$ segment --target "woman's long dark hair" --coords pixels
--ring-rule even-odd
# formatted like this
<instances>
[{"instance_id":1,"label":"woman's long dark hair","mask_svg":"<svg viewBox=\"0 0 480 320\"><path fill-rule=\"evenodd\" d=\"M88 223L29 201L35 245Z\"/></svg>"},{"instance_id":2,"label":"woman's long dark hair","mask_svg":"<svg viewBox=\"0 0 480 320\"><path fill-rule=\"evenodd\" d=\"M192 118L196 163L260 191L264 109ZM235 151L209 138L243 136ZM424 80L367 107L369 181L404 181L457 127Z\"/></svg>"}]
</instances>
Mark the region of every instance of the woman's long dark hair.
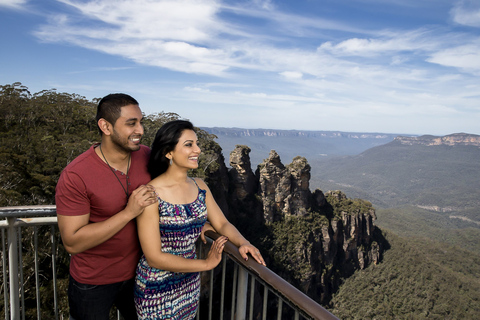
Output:
<instances>
[{"instance_id":1,"label":"woman's long dark hair","mask_svg":"<svg viewBox=\"0 0 480 320\"><path fill-rule=\"evenodd\" d=\"M166 154L174 150L178 142L181 135L184 130L194 130L193 124L191 122L184 120L176 120L165 123L157 132L154 141L152 144L150 157L148 165L148 170L152 180L168 170L170 160L166 158Z\"/></svg>"}]
</instances>

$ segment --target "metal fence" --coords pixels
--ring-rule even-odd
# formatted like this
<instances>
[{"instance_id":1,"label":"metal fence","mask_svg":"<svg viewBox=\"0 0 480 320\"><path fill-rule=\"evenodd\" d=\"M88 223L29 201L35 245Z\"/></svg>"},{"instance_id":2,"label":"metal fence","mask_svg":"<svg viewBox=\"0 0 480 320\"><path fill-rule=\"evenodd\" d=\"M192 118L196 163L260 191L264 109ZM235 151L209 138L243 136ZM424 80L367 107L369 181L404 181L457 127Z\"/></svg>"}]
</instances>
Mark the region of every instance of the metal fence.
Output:
<instances>
[{"instance_id":1,"label":"metal fence","mask_svg":"<svg viewBox=\"0 0 480 320\"><path fill-rule=\"evenodd\" d=\"M22 207L0 207L0 225L2 241L2 279L3 307L0 301L0 312L4 313L5 319L40 319L45 312L50 315L48 319L68 319L68 314L59 311L59 301L66 298L66 292L58 290L57 270L59 266L65 271L65 263L59 265L59 256L65 255L58 235L55 206L26 206ZM202 295L197 319L233 319L237 320L242 319L309 319L328 320L337 318L321 306L266 267L260 265L253 259L243 260L238 251L236 246L229 242L225 246L224 255L221 264L213 270L202 273ZM31 282L35 283L34 299L31 294L26 302L26 291L32 293ZM210 240L215 240L219 235L210 231L205 234ZM209 249L200 244L198 251L200 256ZM52 297L54 301L42 302L45 295ZM42 268L40 262L48 259L47 268ZM39 260L39 248L43 253L43 257ZM45 278L49 283L45 289ZM33 307L31 300L36 300ZM50 248L46 249L47 243Z\"/></svg>"}]
</instances>

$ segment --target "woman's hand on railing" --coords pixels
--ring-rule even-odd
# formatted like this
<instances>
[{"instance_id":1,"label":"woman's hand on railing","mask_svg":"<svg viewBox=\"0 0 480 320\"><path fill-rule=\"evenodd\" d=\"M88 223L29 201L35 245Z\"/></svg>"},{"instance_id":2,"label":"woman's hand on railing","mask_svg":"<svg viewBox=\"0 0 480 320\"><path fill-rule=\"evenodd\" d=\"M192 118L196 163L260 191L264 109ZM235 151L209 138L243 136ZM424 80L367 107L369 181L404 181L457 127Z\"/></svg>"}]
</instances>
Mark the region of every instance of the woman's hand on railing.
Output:
<instances>
[{"instance_id":1,"label":"woman's hand on railing","mask_svg":"<svg viewBox=\"0 0 480 320\"><path fill-rule=\"evenodd\" d=\"M213 242L209 251L206 260L205 258L207 265L207 270L210 270L214 268L219 264L222 259L222 255L224 248L225 244L228 240L228 238L224 236L220 236L219 238L214 241Z\"/></svg>"},{"instance_id":2,"label":"woman's hand on railing","mask_svg":"<svg viewBox=\"0 0 480 320\"><path fill-rule=\"evenodd\" d=\"M247 253L250 253L255 260L260 264L264 266L266 266L265 262L259 250L254 246L249 243L241 245L238 249L240 254L245 260L246 261L248 261L248 257Z\"/></svg>"}]
</instances>

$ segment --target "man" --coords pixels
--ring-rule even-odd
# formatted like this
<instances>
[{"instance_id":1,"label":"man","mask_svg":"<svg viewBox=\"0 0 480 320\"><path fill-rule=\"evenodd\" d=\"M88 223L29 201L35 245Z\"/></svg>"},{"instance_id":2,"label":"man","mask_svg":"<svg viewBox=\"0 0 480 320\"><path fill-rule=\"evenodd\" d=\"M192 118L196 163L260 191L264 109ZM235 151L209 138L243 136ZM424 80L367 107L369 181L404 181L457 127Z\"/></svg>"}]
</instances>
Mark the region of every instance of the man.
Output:
<instances>
[{"instance_id":1,"label":"man","mask_svg":"<svg viewBox=\"0 0 480 320\"><path fill-rule=\"evenodd\" d=\"M64 246L71 256L68 294L70 311L70 319L81 320L100 319L108 320L111 307L115 305L125 319L137 319L134 306L133 289L133 281L140 251L135 222L135 218L143 212L144 208L157 201L153 187L145 185L150 181L147 166L150 151L148 147L139 144L143 134L142 113L136 100L125 94L110 94L100 101L97 108L97 122L101 136L101 143L93 146L74 160L63 170L56 188L56 200L58 224Z\"/></svg>"}]
</instances>

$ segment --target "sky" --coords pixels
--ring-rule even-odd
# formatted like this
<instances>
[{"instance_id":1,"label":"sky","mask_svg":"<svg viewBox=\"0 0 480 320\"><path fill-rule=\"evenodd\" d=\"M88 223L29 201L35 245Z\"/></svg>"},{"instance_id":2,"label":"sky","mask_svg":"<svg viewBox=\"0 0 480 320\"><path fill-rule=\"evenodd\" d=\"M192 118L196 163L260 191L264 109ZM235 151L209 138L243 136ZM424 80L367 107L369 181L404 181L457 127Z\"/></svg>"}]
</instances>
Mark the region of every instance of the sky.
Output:
<instances>
[{"instance_id":1,"label":"sky","mask_svg":"<svg viewBox=\"0 0 480 320\"><path fill-rule=\"evenodd\" d=\"M53 89L94 99L116 92L128 93L137 99L144 114L174 112L190 120L198 127L223 127L392 133L445 135L462 132L480 135L480 0L156 0L0 0L0 86L20 82L32 93Z\"/></svg>"}]
</instances>

